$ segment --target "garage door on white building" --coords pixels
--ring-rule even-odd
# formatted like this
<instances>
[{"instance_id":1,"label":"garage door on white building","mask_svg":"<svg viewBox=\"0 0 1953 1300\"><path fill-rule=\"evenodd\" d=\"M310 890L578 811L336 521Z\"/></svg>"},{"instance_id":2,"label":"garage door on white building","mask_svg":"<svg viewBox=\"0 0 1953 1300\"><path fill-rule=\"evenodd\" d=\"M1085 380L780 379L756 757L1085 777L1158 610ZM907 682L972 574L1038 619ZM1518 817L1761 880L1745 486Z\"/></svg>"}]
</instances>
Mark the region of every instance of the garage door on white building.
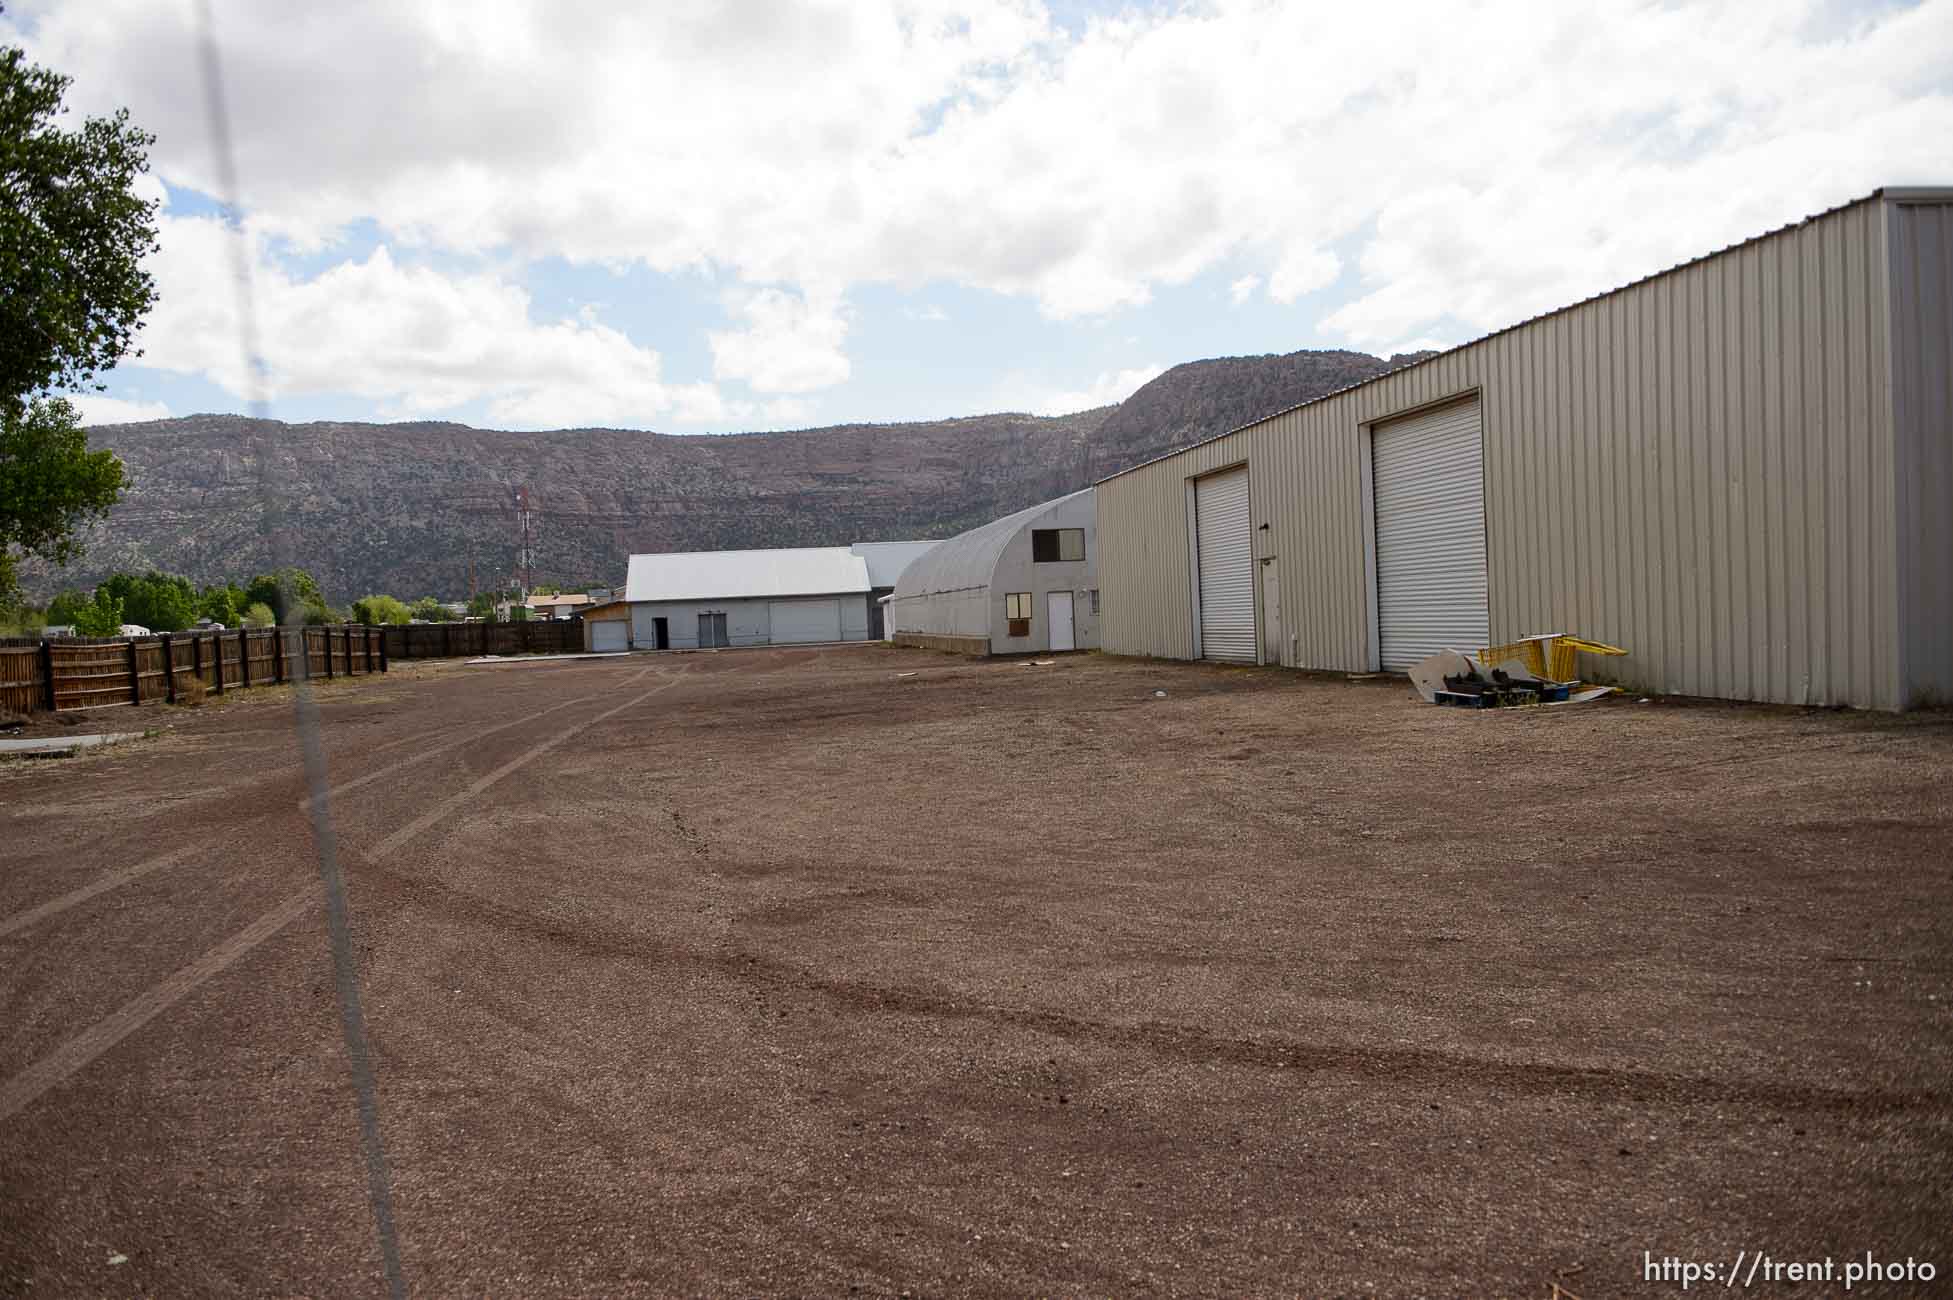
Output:
<instances>
[{"instance_id":1,"label":"garage door on white building","mask_svg":"<svg viewBox=\"0 0 1953 1300\"><path fill-rule=\"evenodd\" d=\"M1372 434L1372 472L1376 541L1377 601L1380 665L1399 671L1442 649L1475 651L1490 642L1484 510L1482 422L1477 398L1376 426Z\"/></svg>"},{"instance_id":2,"label":"garage door on white building","mask_svg":"<svg viewBox=\"0 0 1953 1300\"><path fill-rule=\"evenodd\" d=\"M1247 468L1242 467L1195 480L1195 522L1198 575L1201 654L1203 658L1249 663L1256 662L1254 592Z\"/></svg>"},{"instance_id":3,"label":"garage door on white building","mask_svg":"<svg viewBox=\"0 0 1953 1300\"><path fill-rule=\"evenodd\" d=\"M627 634L629 625L621 620L606 620L589 623L592 649L596 652L621 652L627 649Z\"/></svg>"},{"instance_id":4,"label":"garage door on white building","mask_svg":"<svg viewBox=\"0 0 1953 1300\"><path fill-rule=\"evenodd\" d=\"M837 599L774 601L769 604L770 640L775 644L840 641L842 624L841 602Z\"/></svg>"}]
</instances>

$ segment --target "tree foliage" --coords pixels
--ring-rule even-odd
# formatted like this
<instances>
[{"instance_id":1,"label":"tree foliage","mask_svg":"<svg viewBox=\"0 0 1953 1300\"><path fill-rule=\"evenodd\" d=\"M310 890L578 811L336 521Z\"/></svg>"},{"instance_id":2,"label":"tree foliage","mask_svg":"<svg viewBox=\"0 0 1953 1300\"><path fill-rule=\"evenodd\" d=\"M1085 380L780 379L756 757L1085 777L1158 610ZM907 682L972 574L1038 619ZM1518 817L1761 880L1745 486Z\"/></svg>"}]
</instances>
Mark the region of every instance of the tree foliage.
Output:
<instances>
[{"instance_id":1,"label":"tree foliage","mask_svg":"<svg viewBox=\"0 0 1953 1300\"><path fill-rule=\"evenodd\" d=\"M122 601L104 589L98 589L91 601L76 608L73 623L77 635L92 637L112 637L118 635L125 621Z\"/></svg>"},{"instance_id":2,"label":"tree foliage","mask_svg":"<svg viewBox=\"0 0 1953 1300\"><path fill-rule=\"evenodd\" d=\"M17 551L63 566L80 552L79 529L104 515L119 497L124 481L124 465L111 451L91 451L72 404L60 398L43 398L21 405L0 394L0 597L9 597L16 587Z\"/></svg>"},{"instance_id":3,"label":"tree foliage","mask_svg":"<svg viewBox=\"0 0 1953 1300\"><path fill-rule=\"evenodd\" d=\"M93 601L90 593L69 589L57 594L49 603L46 609L46 624L52 626L70 626L75 623L79 610Z\"/></svg>"},{"instance_id":4,"label":"tree foliage","mask_svg":"<svg viewBox=\"0 0 1953 1300\"><path fill-rule=\"evenodd\" d=\"M405 603L389 595L370 595L354 601L351 610L354 622L367 625L405 624L411 619L410 611Z\"/></svg>"},{"instance_id":5,"label":"tree foliage","mask_svg":"<svg viewBox=\"0 0 1953 1300\"><path fill-rule=\"evenodd\" d=\"M173 632L188 629L198 616L195 591L188 579L153 571L145 575L118 573L104 580L99 589L122 601L124 621L137 624L158 632Z\"/></svg>"},{"instance_id":6,"label":"tree foliage","mask_svg":"<svg viewBox=\"0 0 1953 1300\"><path fill-rule=\"evenodd\" d=\"M245 617L246 608L250 603L243 588L232 582L207 586L200 592L197 602L197 616L231 627L239 626Z\"/></svg>"},{"instance_id":7,"label":"tree foliage","mask_svg":"<svg viewBox=\"0 0 1953 1300\"><path fill-rule=\"evenodd\" d=\"M263 628L276 626L276 617L270 606L261 602L249 604L240 617L242 626L249 628Z\"/></svg>"},{"instance_id":8,"label":"tree foliage","mask_svg":"<svg viewBox=\"0 0 1953 1300\"><path fill-rule=\"evenodd\" d=\"M324 596L316 580L306 570L289 566L257 577L244 589L244 604L262 603L271 608L279 625L290 625L300 623L315 625L329 621L327 616L311 617L314 611L327 611Z\"/></svg>"},{"instance_id":9,"label":"tree foliage","mask_svg":"<svg viewBox=\"0 0 1953 1300\"><path fill-rule=\"evenodd\" d=\"M449 621L451 615L447 608L433 596L424 596L414 602L410 608L410 617L415 620L432 623Z\"/></svg>"},{"instance_id":10,"label":"tree foliage","mask_svg":"<svg viewBox=\"0 0 1953 1300\"><path fill-rule=\"evenodd\" d=\"M132 125L125 109L108 118L88 118L78 130L64 131L57 123L69 78L27 62L23 49L0 47L0 398L18 401L39 390L84 388L129 352L138 323L155 301L154 282L140 261L157 247L156 202L138 197L133 183L147 168L147 150L155 138Z\"/></svg>"}]
</instances>

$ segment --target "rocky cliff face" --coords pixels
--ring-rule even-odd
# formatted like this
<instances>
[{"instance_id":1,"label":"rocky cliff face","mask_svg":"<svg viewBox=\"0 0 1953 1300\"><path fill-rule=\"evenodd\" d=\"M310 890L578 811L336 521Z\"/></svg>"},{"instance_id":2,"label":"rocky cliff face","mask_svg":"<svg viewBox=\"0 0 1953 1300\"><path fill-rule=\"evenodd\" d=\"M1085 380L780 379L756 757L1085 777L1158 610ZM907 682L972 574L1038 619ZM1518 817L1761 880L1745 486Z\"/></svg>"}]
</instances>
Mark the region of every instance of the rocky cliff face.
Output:
<instances>
[{"instance_id":1,"label":"rocky cliff face","mask_svg":"<svg viewBox=\"0 0 1953 1300\"><path fill-rule=\"evenodd\" d=\"M508 582L514 551L513 486L528 484L537 522L535 578L567 584L617 584L632 551L840 544L856 541L943 536L1078 487L1156 455L1384 371L1397 363L1350 352L1300 352L1289 355L1200 361L1169 370L1117 407L1052 418L999 414L925 423L841 426L785 433L684 437L600 428L517 434L446 423L292 424L216 414L97 429L92 441L116 449L131 469L132 489L91 541L84 561L64 574L30 566L23 575L39 595L117 570L159 568L203 582L261 572L285 555L313 571L335 602L371 592L465 596L471 573L483 588Z\"/></svg>"}]
</instances>

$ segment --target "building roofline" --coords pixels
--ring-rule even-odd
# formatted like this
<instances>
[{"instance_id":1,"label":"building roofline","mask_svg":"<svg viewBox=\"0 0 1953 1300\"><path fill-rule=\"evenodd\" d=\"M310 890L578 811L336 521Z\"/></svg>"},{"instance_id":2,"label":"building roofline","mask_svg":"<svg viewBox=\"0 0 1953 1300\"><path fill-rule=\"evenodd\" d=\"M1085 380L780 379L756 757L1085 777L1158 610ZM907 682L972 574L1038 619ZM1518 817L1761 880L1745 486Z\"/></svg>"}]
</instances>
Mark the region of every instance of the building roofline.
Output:
<instances>
[{"instance_id":1,"label":"building roofline","mask_svg":"<svg viewBox=\"0 0 1953 1300\"><path fill-rule=\"evenodd\" d=\"M1427 357L1277 410L1171 450L1094 481L1095 487L1303 408L1336 398L1536 323L1547 320L1830 217L1861 204L1881 200L1900 202L1953 203L1953 187L1939 186L1893 187L1878 187L1870 193L1606 290L1480 335Z\"/></svg>"}]
</instances>

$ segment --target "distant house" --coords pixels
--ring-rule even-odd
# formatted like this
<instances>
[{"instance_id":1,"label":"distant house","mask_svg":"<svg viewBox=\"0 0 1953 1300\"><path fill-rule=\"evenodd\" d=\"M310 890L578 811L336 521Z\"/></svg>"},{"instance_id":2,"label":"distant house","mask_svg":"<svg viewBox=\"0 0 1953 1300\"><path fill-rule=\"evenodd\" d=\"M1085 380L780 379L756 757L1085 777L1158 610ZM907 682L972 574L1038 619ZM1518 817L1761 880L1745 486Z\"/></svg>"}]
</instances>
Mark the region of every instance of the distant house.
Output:
<instances>
[{"instance_id":1,"label":"distant house","mask_svg":"<svg viewBox=\"0 0 1953 1300\"><path fill-rule=\"evenodd\" d=\"M561 593L547 596L532 596L525 602L531 613L531 617L542 620L558 620L572 618L594 602L589 595L582 593Z\"/></svg>"}]
</instances>

